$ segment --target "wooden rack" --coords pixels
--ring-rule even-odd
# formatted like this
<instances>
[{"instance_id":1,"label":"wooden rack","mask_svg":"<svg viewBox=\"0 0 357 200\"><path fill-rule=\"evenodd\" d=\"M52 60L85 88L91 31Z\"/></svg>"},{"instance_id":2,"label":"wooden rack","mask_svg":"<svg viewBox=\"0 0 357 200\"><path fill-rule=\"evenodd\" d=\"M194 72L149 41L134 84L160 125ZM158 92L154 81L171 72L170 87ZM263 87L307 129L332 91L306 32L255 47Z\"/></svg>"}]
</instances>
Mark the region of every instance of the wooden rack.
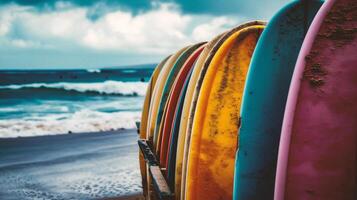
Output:
<instances>
[{"instance_id":1,"label":"wooden rack","mask_svg":"<svg viewBox=\"0 0 357 200\"><path fill-rule=\"evenodd\" d=\"M163 200L174 200L174 193L172 193L168 184L163 174L163 171L167 169L161 169L158 161L155 154L153 152L149 141L142 139L141 139L137 141L140 149L149 168L149 172L152 179L154 191L158 199Z\"/></svg>"}]
</instances>

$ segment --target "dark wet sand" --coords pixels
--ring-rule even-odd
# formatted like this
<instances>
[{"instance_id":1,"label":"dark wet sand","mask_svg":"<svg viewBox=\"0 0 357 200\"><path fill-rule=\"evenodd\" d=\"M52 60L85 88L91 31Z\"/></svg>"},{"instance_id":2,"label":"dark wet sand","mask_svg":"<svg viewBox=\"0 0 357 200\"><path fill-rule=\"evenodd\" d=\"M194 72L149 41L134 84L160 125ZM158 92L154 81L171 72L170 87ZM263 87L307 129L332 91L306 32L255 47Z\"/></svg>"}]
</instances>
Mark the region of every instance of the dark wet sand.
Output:
<instances>
[{"instance_id":1,"label":"dark wet sand","mask_svg":"<svg viewBox=\"0 0 357 200\"><path fill-rule=\"evenodd\" d=\"M134 195L136 194L132 195L126 196L114 198L107 198L104 200L144 200L144 197L140 194L138 194Z\"/></svg>"},{"instance_id":2,"label":"dark wet sand","mask_svg":"<svg viewBox=\"0 0 357 200\"><path fill-rule=\"evenodd\" d=\"M70 134L62 135L19 138L0 139L0 199L4 200L21 199L115 199L122 200L141 199L141 181L139 169L137 140L138 136L135 130L122 130L118 131L92 133Z\"/></svg>"}]
</instances>

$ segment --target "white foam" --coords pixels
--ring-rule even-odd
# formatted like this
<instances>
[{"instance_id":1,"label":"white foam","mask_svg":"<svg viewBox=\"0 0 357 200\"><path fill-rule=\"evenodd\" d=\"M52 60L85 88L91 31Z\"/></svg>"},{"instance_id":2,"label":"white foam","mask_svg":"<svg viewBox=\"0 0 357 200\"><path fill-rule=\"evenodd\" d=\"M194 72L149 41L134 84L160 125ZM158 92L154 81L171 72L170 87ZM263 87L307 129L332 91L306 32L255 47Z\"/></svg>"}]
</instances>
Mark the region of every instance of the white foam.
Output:
<instances>
[{"instance_id":1,"label":"white foam","mask_svg":"<svg viewBox=\"0 0 357 200\"><path fill-rule=\"evenodd\" d=\"M124 70L121 72L126 73L136 73L138 71L131 69L126 69L128 70Z\"/></svg>"},{"instance_id":2,"label":"white foam","mask_svg":"<svg viewBox=\"0 0 357 200\"><path fill-rule=\"evenodd\" d=\"M0 108L0 112L15 112L19 110L13 107L3 107L5 108Z\"/></svg>"},{"instance_id":3,"label":"white foam","mask_svg":"<svg viewBox=\"0 0 357 200\"><path fill-rule=\"evenodd\" d=\"M143 82L133 82L111 81L104 81L106 82L92 83L71 83L67 82L51 83L36 83L28 84L10 85L0 86L0 89L11 89L15 90L27 88L43 88L62 89L71 91L84 92L97 92L101 94L114 94L131 95L135 94L137 95L144 96L146 91L147 83Z\"/></svg>"},{"instance_id":4,"label":"white foam","mask_svg":"<svg viewBox=\"0 0 357 200\"><path fill-rule=\"evenodd\" d=\"M102 71L99 69L88 69L86 70L90 73L99 73Z\"/></svg>"},{"instance_id":5,"label":"white foam","mask_svg":"<svg viewBox=\"0 0 357 200\"><path fill-rule=\"evenodd\" d=\"M128 129L135 128L135 121L140 121L140 112L122 112L106 113L86 109L75 112L74 114L57 114L38 117L34 117L26 119L16 119L0 120L0 138L18 137L22 137L46 135L65 134L69 132L76 133L105 131L114 130L122 128Z\"/></svg>"}]
</instances>

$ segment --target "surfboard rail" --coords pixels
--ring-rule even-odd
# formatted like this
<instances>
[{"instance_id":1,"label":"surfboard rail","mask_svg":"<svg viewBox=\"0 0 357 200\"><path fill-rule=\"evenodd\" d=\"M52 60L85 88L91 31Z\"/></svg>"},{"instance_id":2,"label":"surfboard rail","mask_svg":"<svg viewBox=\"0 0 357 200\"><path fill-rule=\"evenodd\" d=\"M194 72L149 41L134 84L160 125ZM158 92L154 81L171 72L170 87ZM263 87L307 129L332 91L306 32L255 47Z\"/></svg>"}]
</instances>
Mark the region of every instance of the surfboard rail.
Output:
<instances>
[{"instance_id":1,"label":"surfboard rail","mask_svg":"<svg viewBox=\"0 0 357 200\"><path fill-rule=\"evenodd\" d=\"M158 160L155 154L152 149L152 144L150 144L150 141L143 139L139 139L138 141L138 145L144 157L144 159L147 164L149 169L150 175L153 181L154 190L156 195L158 199L163 200L174 200L175 196L173 192L171 191L169 186L164 176L165 169L160 168Z\"/></svg>"}]
</instances>

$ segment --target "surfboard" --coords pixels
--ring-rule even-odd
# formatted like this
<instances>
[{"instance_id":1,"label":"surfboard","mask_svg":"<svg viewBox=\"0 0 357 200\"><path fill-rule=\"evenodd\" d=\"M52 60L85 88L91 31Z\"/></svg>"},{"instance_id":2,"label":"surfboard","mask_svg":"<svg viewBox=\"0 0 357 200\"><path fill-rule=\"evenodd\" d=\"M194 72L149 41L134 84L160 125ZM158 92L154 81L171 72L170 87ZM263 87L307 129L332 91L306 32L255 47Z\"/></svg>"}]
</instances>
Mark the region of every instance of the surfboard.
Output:
<instances>
[{"instance_id":1,"label":"surfboard","mask_svg":"<svg viewBox=\"0 0 357 200\"><path fill-rule=\"evenodd\" d=\"M155 68L149 81L144 101L141 118L140 127L139 138L142 139L146 139L147 122L148 118L150 102L152 98L153 88L154 88L159 74L162 68L162 67L169 58L171 56L168 56L158 64ZM139 156L140 170L142 179L143 193L145 196L147 193L147 189L146 182L147 184L146 175L146 163L143 156L141 152L140 151Z\"/></svg>"},{"instance_id":2,"label":"surfboard","mask_svg":"<svg viewBox=\"0 0 357 200\"><path fill-rule=\"evenodd\" d=\"M163 125L161 141L160 154L160 162L162 165L162 167L167 168L168 163L167 162L168 156L168 152L171 133L172 123L174 117L177 104L182 88L185 82L187 76L189 72L192 67L194 62L202 51L204 47L204 45L202 45L191 54L187 59L178 73L174 83L171 89L168 101L167 102L167 106L164 117L163 121Z\"/></svg>"},{"instance_id":3,"label":"surfboard","mask_svg":"<svg viewBox=\"0 0 357 200\"><path fill-rule=\"evenodd\" d=\"M168 184L171 190L175 192L175 177L176 161L177 143L177 139L180 125L180 121L182 112L182 108L185 100L185 96L190 78L193 70L193 68L192 67L185 81L185 82L180 94L177 106L176 105L175 115L172 124L172 131L170 141L170 146L168 158L167 171L167 178Z\"/></svg>"},{"instance_id":4,"label":"surfboard","mask_svg":"<svg viewBox=\"0 0 357 200\"><path fill-rule=\"evenodd\" d=\"M176 158L177 144L178 134L181 116L183 104L184 102L188 84L193 70L194 65L197 60L199 56L202 52L206 45L207 44L204 44L192 54L185 64L186 65L190 68L188 73L184 79L184 83L181 90L179 94L178 93L177 102L175 108L175 110L171 111L174 113L174 117L171 121L171 128L169 129L170 133L169 139L166 165L167 171L167 177L171 188L173 191L174 185L175 170L176 162Z\"/></svg>"},{"instance_id":5,"label":"surfboard","mask_svg":"<svg viewBox=\"0 0 357 200\"><path fill-rule=\"evenodd\" d=\"M156 122L156 117L160 100L161 95L162 97L162 92L167 79L168 75L176 61L183 51L184 51L189 47L184 47L171 56L165 63L162 68L157 79L153 92L152 99L150 103L148 118L147 127L146 138L152 146L152 149L156 147L152 144L153 142L154 130L154 125ZM146 167L147 187L147 194L149 195L145 196L149 199L154 199L155 197L153 191L153 187L148 167Z\"/></svg>"},{"instance_id":6,"label":"surfboard","mask_svg":"<svg viewBox=\"0 0 357 200\"><path fill-rule=\"evenodd\" d=\"M186 189L185 198L189 200L194 199L231 199L233 191L233 181L235 154L237 147L240 107L246 75L255 46L264 27L263 25L254 25L242 29L235 32L224 41L213 57L205 74L197 102L197 106L194 116L191 139L189 150L186 184Z\"/></svg>"},{"instance_id":7,"label":"surfboard","mask_svg":"<svg viewBox=\"0 0 357 200\"><path fill-rule=\"evenodd\" d=\"M208 42L195 63L191 73L184 99L183 106L181 112L180 122L178 130L174 131L178 131L177 136L178 134L176 154L175 177L175 198L180 200L181 192L181 184L182 166L185 142L187 121L192 98L192 94L194 90L196 82L198 78L202 68L204 61L208 55L208 54L220 37L222 35L219 35L209 42Z\"/></svg>"},{"instance_id":8,"label":"surfboard","mask_svg":"<svg viewBox=\"0 0 357 200\"><path fill-rule=\"evenodd\" d=\"M205 52L206 49L202 52L195 65L195 67L186 93L185 102L183 109L181 118L180 131L179 135L183 134L184 138L183 146L182 161L178 156L176 167L176 171L181 172L176 178L181 177L181 187L180 198L185 200L186 186L186 179L187 163L189 151L189 146L191 138L191 132L193 124L193 118L195 113L197 101L200 89L205 75L208 67L213 57L223 42L227 38L235 32L246 27L257 25L262 25L266 23L258 21L253 21L251 22L245 23L229 31L218 36L210 42L212 44L207 44L207 51ZM178 147L178 153L180 148ZM177 185L177 181L175 180L175 181Z\"/></svg>"},{"instance_id":9,"label":"surfboard","mask_svg":"<svg viewBox=\"0 0 357 200\"><path fill-rule=\"evenodd\" d=\"M147 140L153 142L154 132L155 127L156 123L156 118L160 102L165 84L169 74L177 59L188 47L184 47L171 56L165 63L157 79L157 82L154 88L152 99L151 103L150 103L148 120L147 127L147 137L146 135Z\"/></svg>"},{"instance_id":10,"label":"surfboard","mask_svg":"<svg viewBox=\"0 0 357 200\"><path fill-rule=\"evenodd\" d=\"M285 106L291 79L298 54L308 28L316 13L323 2L317 0L309 1L294 1L283 8L270 20L259 41L256 47L249 70L246 84L243 96L243 100L241 112L241 126L239 130L239 148L236 158L234 195L234 199L238 200L255 199L273 199L275 176L279 142Z\"/></svg>"},{"instance_id":11,"label":"surfboard","mask_svg":"<svg viewBox=\"0 0 357 200\"><path fill-rule=\"evenodd\" d=\"M302 46L291 83L284 118L280 143L275 192L275 200L292 199L357 199L356 181L357 157L357 102L357 59L356 55L357 49L357 2L353 0L331 0L326 2L318 13L311 26Z\"/></svg>"},{"instance_id":12,"label":"surfboard","mask_svg":"<svg viewBox=\"0 0 357 200\"><path fill-rule=\"evenodd\" d=\"M203 43L199 43L194 45L193 45L183 51L178 57L169 73L165 82L164 87L161 94L160 103L159 103L155 121L156 123L154 128L154 132L153 145L155 146L156 153L159 157L161 142L162 130L163 126L162 122L163 114L164 116L165 106L167 109L167 100L171 89L175 79L179 71L180 70L187 59L196 49L200 47Z\"/></svg>"}]
</instances>

